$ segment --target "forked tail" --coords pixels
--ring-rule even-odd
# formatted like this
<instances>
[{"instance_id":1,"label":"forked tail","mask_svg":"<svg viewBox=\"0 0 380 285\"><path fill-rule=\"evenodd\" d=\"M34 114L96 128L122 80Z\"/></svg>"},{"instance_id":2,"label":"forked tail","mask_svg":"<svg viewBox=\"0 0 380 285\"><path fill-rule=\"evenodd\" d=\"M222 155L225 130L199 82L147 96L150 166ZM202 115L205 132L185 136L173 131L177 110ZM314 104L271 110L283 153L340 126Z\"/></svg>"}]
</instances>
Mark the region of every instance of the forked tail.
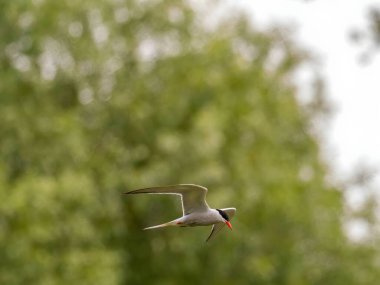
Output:
<instances>
[{"instance_id":1,"label":"forked tail","mask_svg":"<svg viewBox=\"0 0 380 285\"><path fill-rule=\"evenodd\" d=\"M143 229L146 230L147 230L159 228L170 226L176 226L178 225L176 221L174 221L176 220L172 221L162 224L158 225L145 228Z\"/></svg>"}]
</instances>

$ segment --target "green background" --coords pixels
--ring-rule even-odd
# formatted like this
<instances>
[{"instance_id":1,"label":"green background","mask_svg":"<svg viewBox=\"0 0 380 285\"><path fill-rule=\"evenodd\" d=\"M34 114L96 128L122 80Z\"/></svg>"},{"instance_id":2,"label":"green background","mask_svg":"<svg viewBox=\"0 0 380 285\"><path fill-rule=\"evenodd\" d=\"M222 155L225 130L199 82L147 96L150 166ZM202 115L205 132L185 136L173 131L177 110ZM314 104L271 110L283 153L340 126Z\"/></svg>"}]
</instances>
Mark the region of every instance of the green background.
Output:
<instances>
[{"instance_id":1,"label":"green background","mask_svg":"<svg viewBox=\"0 0 380 285\"><path fill-rule=\"evenodd\" d=\"M0 20L0 284L282 284L287 285L320 284L327 285L378 284L380 259L378 236L374 230L365 242L349 241L344 230L347 221L355 217L366 223L371 231L375 227L373 199L368 199L364 211L354 212L343 203L346 184L332 183L331 170L321 154L322 141L317 127L330 111L325 98L323 81L315 67L312 101L299 101L295 73L304 64L314 65L311 56L294 42L289 32L280 28L261 30L255 28L243 13L234 11L229 17L208 19L213 2L202 8L184 1L139 1L135 0L119 1L47 1L30 1L1 1ZM164 196L122 196L123 192L143 187L193 182L209 188L208 201L213 208L237 207L237 214L233 220L233 232L225 230L209 243L204 243L211 228L171 228L145 232L142 228L177 218L181 213L179 198Z\"/></svg>"}]
</instances>

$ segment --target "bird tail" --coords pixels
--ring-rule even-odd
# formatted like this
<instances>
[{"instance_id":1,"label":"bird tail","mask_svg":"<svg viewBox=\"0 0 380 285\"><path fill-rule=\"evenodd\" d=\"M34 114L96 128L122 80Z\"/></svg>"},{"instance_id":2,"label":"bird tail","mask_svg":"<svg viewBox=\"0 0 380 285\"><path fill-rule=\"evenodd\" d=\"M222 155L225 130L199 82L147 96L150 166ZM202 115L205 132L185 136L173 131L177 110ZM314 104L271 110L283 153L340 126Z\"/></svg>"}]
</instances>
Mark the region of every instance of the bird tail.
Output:
<instances>
[{"instance_id":1,"label":"bird tail","mask_svg":"<svg viewBox=\"0 0 380 285\"><path fill-rule=\"evenodd\" d=\"M143 229L146 230L147 230L159 228L171 226L175 226L177 225L176 221L170 221L172 222L168 222L163 224L158 225L145 228Z\"/></svg>"}]
</instances>

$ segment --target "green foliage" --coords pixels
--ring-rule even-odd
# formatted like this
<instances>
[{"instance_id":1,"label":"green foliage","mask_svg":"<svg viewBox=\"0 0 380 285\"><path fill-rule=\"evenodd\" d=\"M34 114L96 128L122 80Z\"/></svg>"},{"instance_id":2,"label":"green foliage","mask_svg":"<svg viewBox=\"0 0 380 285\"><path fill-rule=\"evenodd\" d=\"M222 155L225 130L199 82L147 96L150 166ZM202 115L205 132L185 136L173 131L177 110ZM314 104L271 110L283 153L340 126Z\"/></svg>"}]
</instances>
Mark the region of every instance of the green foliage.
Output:
<instances>
[{"instance_id":1,"label":"green foliage","mask_svg":"<svg viewBox=\"0 0 380 285\"><path fill-rule=\"evenodd\" d=\"M350 35L350 39L355 43L359 45L361 50L360 60L362 64L367 64L372 61L374 61L377 54L379 50L380 44L380 11L379 7L375 5L369 6L366 14L367 20L366 26L361 27L357 27L351 31Z\"/></svg>"},{"instance_id":2,"label":"green foliage","mask_svg":"<svg viewBox=\"0 0 380 285\"><path fill-rule=\"evenodd\" d=\"M183 1L37 1L6 1L0 10L1 37L0 74L1 78L0 199L0 284L302 284L377 284L376 260L378 256L371 244L355 244L347 240L342 228L345 213L342 191L327 183L328 169L319 156L319 141L312 135L311 128L314 113L301 105L296 98L296 88L292 81L294 71L308 57L278 30L256 31L241 14L206 29L201 13ZM181 213L175 197L123 197L121 193L135 188L176 183L198 183L210 188L208 200L211 206L226 207L233 206L238 209L233 232L223 233L211 243L204 244L210 228L172 229L143 232L142 227L174 218Z\"/></svg>"}]
</instances>

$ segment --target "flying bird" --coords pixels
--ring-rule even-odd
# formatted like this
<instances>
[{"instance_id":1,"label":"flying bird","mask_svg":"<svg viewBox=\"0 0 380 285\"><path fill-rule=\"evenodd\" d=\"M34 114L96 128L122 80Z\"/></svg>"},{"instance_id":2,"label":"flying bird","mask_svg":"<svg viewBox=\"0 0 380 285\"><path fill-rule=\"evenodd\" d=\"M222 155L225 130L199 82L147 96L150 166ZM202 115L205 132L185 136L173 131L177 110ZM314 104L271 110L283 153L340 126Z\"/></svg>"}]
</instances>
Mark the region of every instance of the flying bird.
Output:
<instances>
[{"instance_id":1,"label":"flying bird","mask_svg":"<svg viewBox=\"0 0 380 285\"><path fill-rule=\"evenodd\" d=\"M144 230L153 229L171 226L189 227L198 226L205 226L212 225L212 230L206 241L212 239L226 224L232 231L232 226L230 221L236 212L236 208L213 209L209 207L206 201L207 188L202 186L191 184L178 184L180 185L175 185L155 187L140 189L123 193L126 194L141 194L145 193L150 194L173 194L181 196L183 216L172 221L162 224L145 228Z\"/></svg>"}]
</instances>

